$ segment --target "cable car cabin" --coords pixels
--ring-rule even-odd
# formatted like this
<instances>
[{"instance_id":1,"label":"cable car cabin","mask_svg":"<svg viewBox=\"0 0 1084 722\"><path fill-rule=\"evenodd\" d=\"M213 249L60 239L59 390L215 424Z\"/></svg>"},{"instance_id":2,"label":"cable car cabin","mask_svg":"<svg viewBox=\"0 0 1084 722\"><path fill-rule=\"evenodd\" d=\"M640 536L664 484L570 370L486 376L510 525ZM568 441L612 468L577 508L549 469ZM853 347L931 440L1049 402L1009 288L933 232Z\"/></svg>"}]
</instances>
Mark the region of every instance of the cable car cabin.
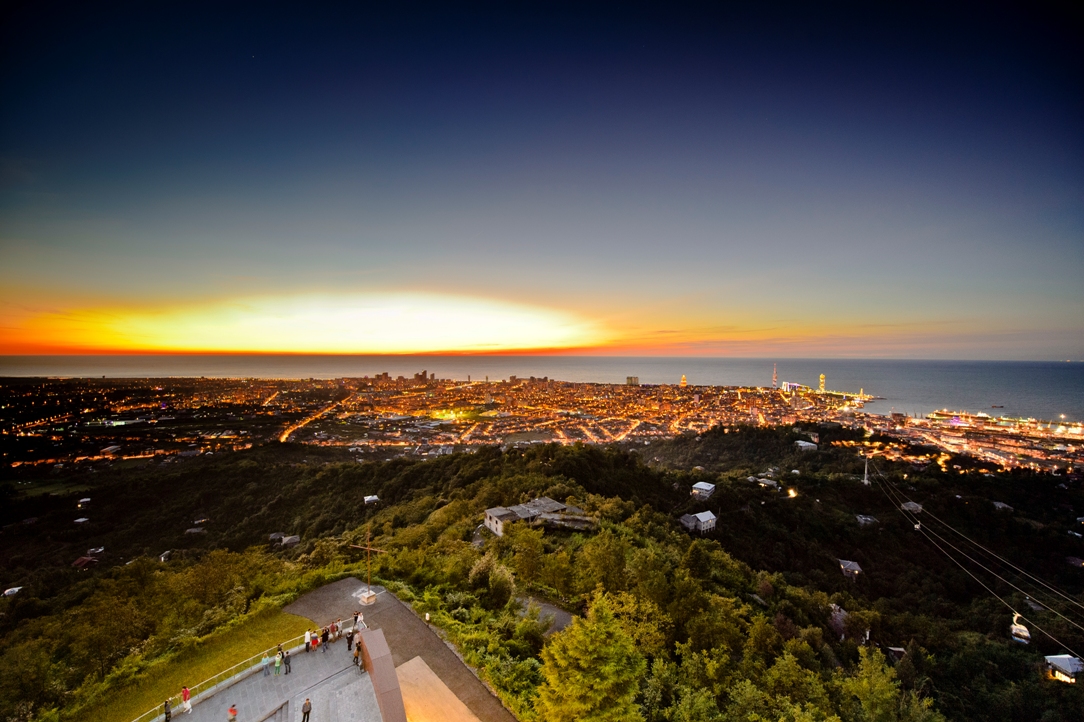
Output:
<instances>
[{"instance_id":1,"label":"cable car cabin","mask_svg":"<svg viewBox=\"0 0 1084 722\"><path fill-rule=\"evenodd\" d=\"M1029 644L1031 639L1029 630L1023 625L1018 623L1021 615L1014 613L1012 625L1010 627L1010 633L1013 641L1023 644Z\"/></svg>"}]
</instances>

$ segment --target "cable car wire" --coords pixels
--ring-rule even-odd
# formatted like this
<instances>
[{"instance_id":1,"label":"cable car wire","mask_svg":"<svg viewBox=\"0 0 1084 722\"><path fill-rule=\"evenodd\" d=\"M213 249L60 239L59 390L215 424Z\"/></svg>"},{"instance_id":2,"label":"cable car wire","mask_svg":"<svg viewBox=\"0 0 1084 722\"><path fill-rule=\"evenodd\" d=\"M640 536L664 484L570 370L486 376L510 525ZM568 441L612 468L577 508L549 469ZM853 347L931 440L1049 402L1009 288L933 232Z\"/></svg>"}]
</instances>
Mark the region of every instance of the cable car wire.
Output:
<instances>
[{"instance_id":1,"label":"cable car wire","mask_svg":"<svg viewBox=\"0 0 1084 722\"><path fill-rule=\"evenodd\" d=\"M1020 568L1011 562L967 536L927 510L923 510L930 517L966 540L978 548L1041 585L1070 603L1084 610L1084 605L1064 592L1041 579ZM912 501L874 465L874 471L901 496L909 501Z\"/></svg>"},{"instance_id":2,"label":"cable car wire","mask_svg":"<svg viewBox=\"0 0 1084 722\"><path fill-rule=\"evenodd\" d=\"M1081 655L1046 631L1036 623L1021 614L1008 602L995 593L990 587L953 556L947 552L928 535L916 518L901 507L898 502L888 491L885 484L878 483L878 486L893 503L894 507L907 519L915 525L917 530L925 536L930 543L958 566L978 583L992 596L999 601L1013 613L1026 621L1047 637L1080 659Z\"/></svg>"},{"instance_id":3,"label":"cable car wire","mask_svg":"<svg viewBox=\"0 0 1084 722\"><path fill-rule=\"evenodd\" d=\"M971 562L1007 585L1026 596L1030 597L1027 591L1017 586L969 555L965 552L954 545L936 532L928 528L918 528L925 536L932 534L938 538L943 543ZM1084 627L1071 619L1062 614L1051 605L1047 604L1047 609L1070 624L1084 631ZM907 497L897 490L893 490L901 497L907 499ZM922 527L919 523L918 527Z\"/></svg>"}]
</instances>

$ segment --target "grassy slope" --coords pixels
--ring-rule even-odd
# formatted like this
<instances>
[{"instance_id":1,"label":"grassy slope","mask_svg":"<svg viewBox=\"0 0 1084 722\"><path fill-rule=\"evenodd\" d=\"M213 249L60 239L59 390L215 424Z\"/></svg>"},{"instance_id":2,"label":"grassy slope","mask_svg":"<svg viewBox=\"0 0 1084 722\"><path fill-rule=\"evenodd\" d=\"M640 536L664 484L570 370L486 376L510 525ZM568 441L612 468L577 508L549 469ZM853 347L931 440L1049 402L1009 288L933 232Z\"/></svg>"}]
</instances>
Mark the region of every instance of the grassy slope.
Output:
<instances>
[{"instance_id":1,"label":"grassy slope","mask_svg":"<svg viewBox=\"0 0 1084 722\"><path fill-rule=\"evenodd\" d=\"M305 618L275 610L249 618L239 625L215 632L201 640L198 645L181 653L177 656L154 665L133 684L86 710L82 718L106 722L129 722L172 695L178 695L183 685L193 685L284 641L302 635L307 628L312 628L314 623Z\"/></svg>"}]
</instances>

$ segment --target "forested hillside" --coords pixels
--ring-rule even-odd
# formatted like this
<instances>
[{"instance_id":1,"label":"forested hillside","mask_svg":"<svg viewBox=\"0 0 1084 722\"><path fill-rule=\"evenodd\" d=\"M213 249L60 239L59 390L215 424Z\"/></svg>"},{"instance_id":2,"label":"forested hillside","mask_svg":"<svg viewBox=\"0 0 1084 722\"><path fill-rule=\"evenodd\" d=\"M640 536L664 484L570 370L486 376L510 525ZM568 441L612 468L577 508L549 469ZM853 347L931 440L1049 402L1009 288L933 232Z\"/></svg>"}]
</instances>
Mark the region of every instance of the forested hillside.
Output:
<instances>
[{"instance_id":1,"label":"forested hillside","mask_svg":"<svg viewBox=\"0 0 1084 722\"><path fill-rule=\"evenodd\" d=\"M374 575L433 619L521 719L576 719L593 706L614 705L628 719L664 720L997 719L1084 719L1082 688L1043 679L1042 655L1066 651L1036 632L1029 647L1008 641L1009 610L915 531L880 485L862 486L863 459L850 447L798 454L790 430L732 429L636 449L547 446L459 454L425 462L355 463L327 450L276 444L232 454L56 479L91 491L23 499L9 486L0 541L3 586L22 585L24 591L0 603L0 715L9 720L73 719L95 695L122 693L145 665L189 647L196 638L235 619L285 602L320 583L363 570L350 543L364 538L368 523L386 554L374 559ZM1081 573L1063 562L1080 540L1065 532L1081 508L1079 487L1051 477L985 475L878 462L886 480L970 537L1081 600ZM486 507L514 504L542 495L575 504L600 521L595 532L554 531L513 524L503 539L477 530ZM530 593L585 616L564 632L546 638L533 614L523 617L515 599ZM1048 611L1028 611L1030 617L1068 647L1084 648L1081 630ZM708 509L718 515L717 531L695 539L676 522L682 514ZM107 548L98 567L75 572L71 561L98 545ZM266 543L271 532L301 535L301 545L284 551ZM699 503L688 495L692 483L703 480L718 485L712 498ZM853 582L840 573L839 558L856 560L865 571ZM782 492L746 480L771 469ZM1011 586L993 588L1000 596L1023 608L1026 602ZM584 664L599 671L593 687L574 675ZM876 516L878 523L860 528L856 514ZM90 508L75 514L75 501L86 495ZM1014 512L997 511L991 500L1012 504ZM907 650L899 660L887 647Z\"/></svg>"}]
</instances>

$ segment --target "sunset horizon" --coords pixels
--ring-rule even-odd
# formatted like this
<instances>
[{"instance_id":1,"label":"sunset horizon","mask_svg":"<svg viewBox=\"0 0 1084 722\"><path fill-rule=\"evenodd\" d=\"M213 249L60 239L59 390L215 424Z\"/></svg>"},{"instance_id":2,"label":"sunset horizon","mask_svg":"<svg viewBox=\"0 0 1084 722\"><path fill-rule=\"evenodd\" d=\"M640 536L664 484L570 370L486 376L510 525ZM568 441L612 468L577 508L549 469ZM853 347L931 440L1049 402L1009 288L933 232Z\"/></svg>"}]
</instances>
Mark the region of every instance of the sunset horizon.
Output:
<instances>
[{"instance_id":1,"label":"sunset horizon","mask_svg":"<svg viewBox=\"0 0 1084 722\"><path fill-rule=\"evenodd\" d=\"M227 8L210 19L151 6L99 11L76 7L54 19L27 6L13 15L0 82L8 103L0 122L0 354L194 351L286 353L582 352L608 354L852 356L1001 359L1084 359L1084 219L1080 79L1059 28L1036 16L944 10L931 24L920 9L796 7L781 15L753 8L636 5L622 10L587 3L569 9L447 7L416 14L377 8L302 13L280 6L254 16Z\"/></svg>"},{"instance_id":2,"label":"sunset horizon","mask_svg":"<svg viewBox=\"0 0 1084 722\"><path fill-rule=\"evenodd\" d=\"M600 722L1081 722L1084 717L1084 2L865 0L733 2L550 0L359 3L9 0L0 22L0 722Z\"/></svg>"}]
</instances>

